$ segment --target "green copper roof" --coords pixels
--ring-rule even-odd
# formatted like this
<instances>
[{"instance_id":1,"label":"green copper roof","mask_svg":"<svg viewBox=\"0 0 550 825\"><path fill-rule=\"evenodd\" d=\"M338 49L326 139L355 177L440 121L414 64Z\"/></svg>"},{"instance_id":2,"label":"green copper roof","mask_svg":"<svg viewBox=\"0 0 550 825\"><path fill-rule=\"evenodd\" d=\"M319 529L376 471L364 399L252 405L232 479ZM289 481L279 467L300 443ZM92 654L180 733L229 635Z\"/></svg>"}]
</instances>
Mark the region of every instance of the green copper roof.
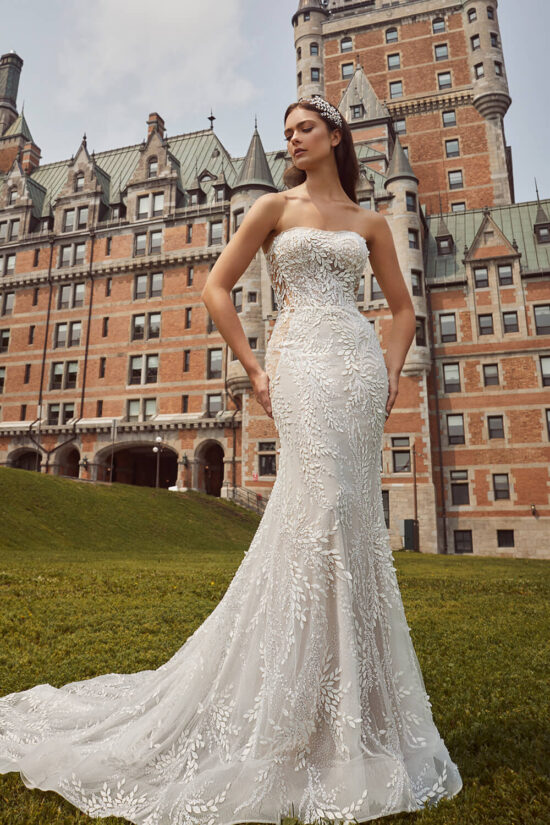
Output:
<instances>
[{"instance_id":1,"label":"green copper roof","mask_svg":"<svg viewBox=\"0 0 550 825\"><path fill-rule=\"evenodd\" d=\"M465 268L462 260L465 256L465 247L470 248L485 216L483 208L464 212L445 213L442 217L454 241L453 253L449 255L438 255L435 237L440 223L440 216L436 214L425 217L429 228L426 270L426 281L451 282L465 278ZM549 215L550 199L490 207L489 212L492 219L511 245L516 241L521 257L521 273L546 271L550 272L550 243L539 244L533 228L541 205Z\"/></svg>"},{"instance_id":2,"label":"green copper roof","mask_svg":"<svg viewBox=\"0 0 550 825\"><path fill-rule=\"evenodd\" d=\"M3 137L21 135L25 137L27 141L33 141L33 138L25 118L24 114L20 114L3 135Z\"/></svg>"}]
</instances>

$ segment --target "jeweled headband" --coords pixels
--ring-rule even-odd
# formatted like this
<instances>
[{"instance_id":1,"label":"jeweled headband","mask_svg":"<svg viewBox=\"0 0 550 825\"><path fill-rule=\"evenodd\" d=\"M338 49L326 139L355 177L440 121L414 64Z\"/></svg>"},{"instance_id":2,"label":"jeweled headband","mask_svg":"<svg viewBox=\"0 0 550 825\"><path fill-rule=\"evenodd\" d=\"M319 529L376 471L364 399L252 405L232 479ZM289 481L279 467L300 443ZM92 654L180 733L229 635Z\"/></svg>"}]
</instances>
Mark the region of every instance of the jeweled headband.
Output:
<instances>
[{"instance_id":1,"label":"jeweled headband","mask_svg":"<svg viewBox=\"0 0 550 825\"><path fill-rule=\"evenodd\" d=\"M301 97L298 101L298 103L305 102L313 104L316 109L324 118L328 119L338 127L342 127L342 117L338 109L331 104L320 95L314 94L311 98Z\"/></svg>"}]
</instances>

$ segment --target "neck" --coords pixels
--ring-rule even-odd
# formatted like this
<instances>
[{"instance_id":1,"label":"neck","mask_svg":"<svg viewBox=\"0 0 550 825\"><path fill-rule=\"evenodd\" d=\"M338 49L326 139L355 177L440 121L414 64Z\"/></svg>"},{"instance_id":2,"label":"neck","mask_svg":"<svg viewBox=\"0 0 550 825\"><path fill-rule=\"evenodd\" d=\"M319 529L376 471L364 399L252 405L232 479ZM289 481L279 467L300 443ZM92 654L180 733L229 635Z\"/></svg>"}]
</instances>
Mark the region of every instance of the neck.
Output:
<instances>
[{"instance_id":1,"label":"neck","mask_svg":"<svg viewBox=\"0 0 550 825\"><path fill-rule=\"evenodd\" d=\"M331 202L346 199L346 193L342 186L339 176L334 153L332 153L327 158L318 165L313 168L307 170L307 177L303 185L310 199L318 202L322 201Z\"/></svg>"}]
</instances>

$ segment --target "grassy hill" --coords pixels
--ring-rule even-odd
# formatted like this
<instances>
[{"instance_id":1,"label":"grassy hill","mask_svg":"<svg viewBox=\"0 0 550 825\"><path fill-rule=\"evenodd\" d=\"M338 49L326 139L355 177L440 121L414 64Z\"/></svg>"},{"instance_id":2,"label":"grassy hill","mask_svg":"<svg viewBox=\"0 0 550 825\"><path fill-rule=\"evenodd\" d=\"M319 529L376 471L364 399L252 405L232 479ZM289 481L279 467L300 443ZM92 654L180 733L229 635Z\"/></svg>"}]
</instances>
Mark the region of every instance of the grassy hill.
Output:
<instances>
[{"instance_id":1,"label":"grassy hill","mask_svg":"<svg viewBox=\"0 0 550 825\"><path fill-rule=\"evenodd\" d=\"M259 523L259 516L226 501L192 491L181 495L162 490L121 485L96 485L0 467L0 696L44 682L57 686L103 673L126 673L158 667L170 658L220 601ZM427 555L399 551L393 554L408 622L438 727L463 776L464 788L457 797L421 814L405 814L380 820L388 825L420 823L427 825L546 825L550 822L548 756L550 751L548 626L550 597L550 565L547 561ZM17 774L0 775L0 825L74 825L94 822L55 793L26 789ZM112 817L100 820L108 825L126 822Z\"/></svg>"}]
</instances>

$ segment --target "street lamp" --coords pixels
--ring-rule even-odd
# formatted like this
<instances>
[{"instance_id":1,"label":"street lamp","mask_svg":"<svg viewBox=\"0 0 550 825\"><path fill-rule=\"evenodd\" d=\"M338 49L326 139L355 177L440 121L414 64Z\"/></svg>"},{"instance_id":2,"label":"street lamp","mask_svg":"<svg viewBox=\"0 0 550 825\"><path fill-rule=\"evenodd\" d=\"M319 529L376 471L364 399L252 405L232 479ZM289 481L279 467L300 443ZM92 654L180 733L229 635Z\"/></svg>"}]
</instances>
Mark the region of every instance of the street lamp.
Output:
<instances>
[{"instance_id":1,"label":"street lamp","mask_svg":"<svg viewBox=\"0 0 550 825\"><path fill-rule=\"evenodd\" d=\"M156 453L156 488L160 487L159 486L159 473L160 453L162 448L160 445L162 441L161 436L157 436L155 440L157 443L153 448L153 452Z\"/></svg>"}]
</instances>

